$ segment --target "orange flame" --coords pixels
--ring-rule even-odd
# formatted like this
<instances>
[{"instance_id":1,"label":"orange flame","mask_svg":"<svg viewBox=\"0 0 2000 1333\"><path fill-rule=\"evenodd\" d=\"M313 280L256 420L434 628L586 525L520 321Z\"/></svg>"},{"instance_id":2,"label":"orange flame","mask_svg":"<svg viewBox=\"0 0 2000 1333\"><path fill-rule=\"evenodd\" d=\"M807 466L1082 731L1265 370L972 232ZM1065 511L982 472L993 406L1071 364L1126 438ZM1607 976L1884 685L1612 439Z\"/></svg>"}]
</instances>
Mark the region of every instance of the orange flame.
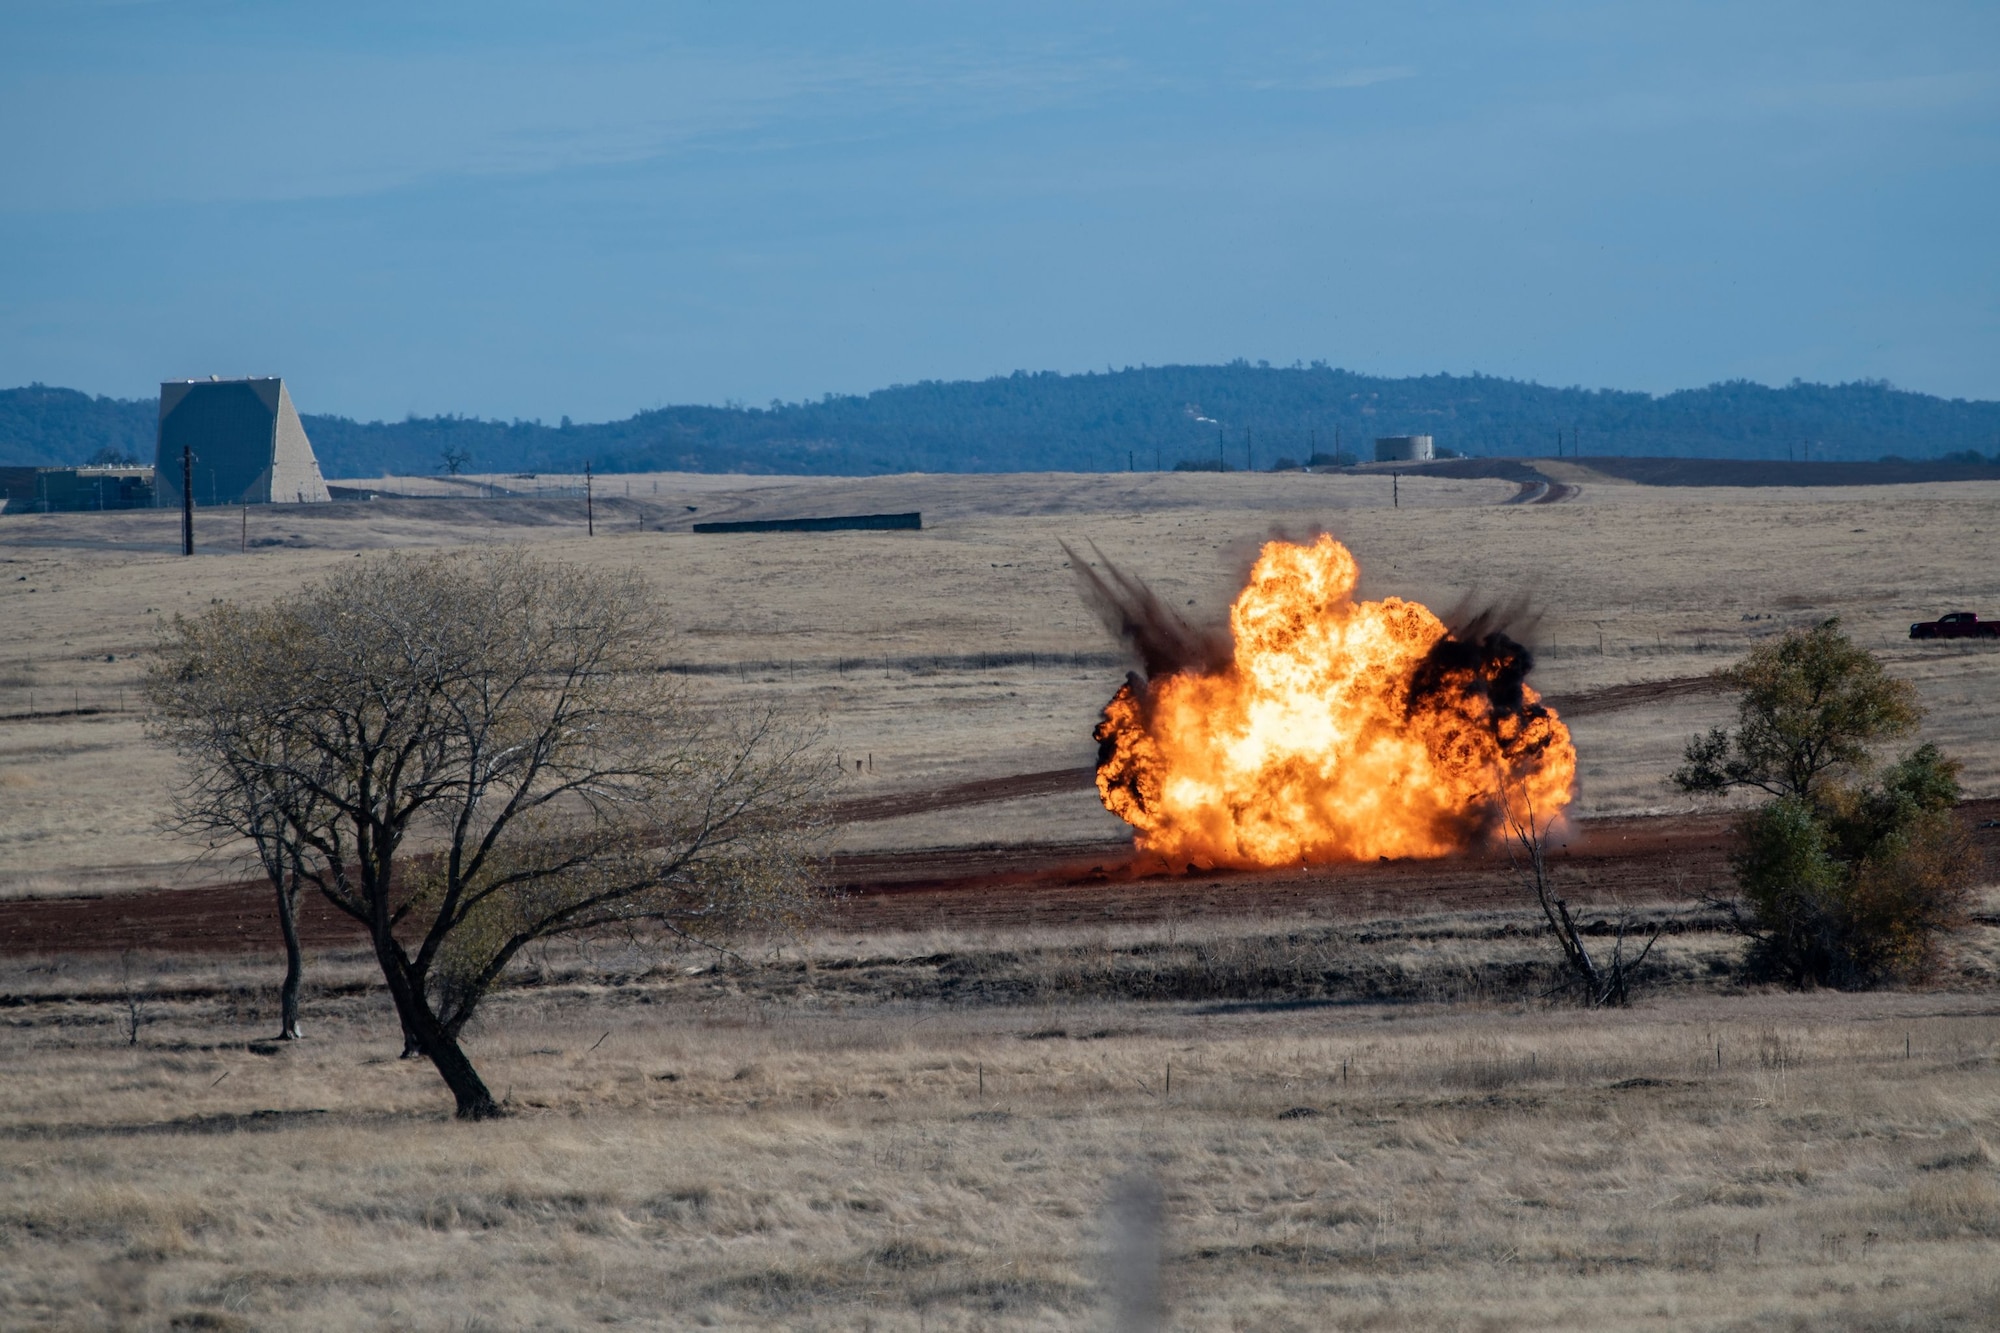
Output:
<instances>
[{"instance_id":1,"label":"orange flame","mask_svg":"<svg viewBox=\"0 0 2000 1333\"><path fill-rule=\"evenodd\" d=\"M1217 672L1182 671L1144 683L1133 677L1110 701L1094 734L1101 746L1096 782L1106 807L1135 827L1139 850L1198 865L1269 866L1358 858L1443 856L1504 829L1507 818L1542 821L1557 815L1572 797L1576 755L1567 728L1520 679L1530 660L1504 635L1462 645L1429 608L1397 598L1358 603L1351 598L1359 567L1343 544L1323 535L1311 545L1268 542L1231 610L1233 662Z\"/></svg>"}]
</instances>

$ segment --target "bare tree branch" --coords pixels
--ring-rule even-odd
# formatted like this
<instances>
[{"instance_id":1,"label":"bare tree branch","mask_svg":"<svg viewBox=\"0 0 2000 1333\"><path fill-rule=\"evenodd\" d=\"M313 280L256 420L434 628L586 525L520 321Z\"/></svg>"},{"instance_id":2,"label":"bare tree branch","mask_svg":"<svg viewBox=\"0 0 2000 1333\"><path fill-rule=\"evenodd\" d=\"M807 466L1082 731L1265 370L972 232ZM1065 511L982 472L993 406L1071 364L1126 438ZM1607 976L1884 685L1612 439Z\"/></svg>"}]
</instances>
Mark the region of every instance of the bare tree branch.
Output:
<instances>
[{"instance_id":1,"label":"bare tree branch","mask_svg":"<svg viewBox=\"0 0 2000 1333\"><path fill-rule=\"evenodd\" d=\"M659 604L636 574L608 575L504 552L359 563L286 604L254 611L225 606L172 624L149 684L162 736L185 761L187 827L236 835L248 826L231 812L254 811L276 841L268 862L365 925L405 1030L406 1047L432 1059L468 1118L500 1113L457 1042L480 1002L523 948L542 938L642 921L714 934L745 922L796 919L810 907L809 868L820 829L814 813L832 768L814 733L773 709L718 708L696 702L685 679L659 670L667 626Z\"/></svg>"}]
</instances>

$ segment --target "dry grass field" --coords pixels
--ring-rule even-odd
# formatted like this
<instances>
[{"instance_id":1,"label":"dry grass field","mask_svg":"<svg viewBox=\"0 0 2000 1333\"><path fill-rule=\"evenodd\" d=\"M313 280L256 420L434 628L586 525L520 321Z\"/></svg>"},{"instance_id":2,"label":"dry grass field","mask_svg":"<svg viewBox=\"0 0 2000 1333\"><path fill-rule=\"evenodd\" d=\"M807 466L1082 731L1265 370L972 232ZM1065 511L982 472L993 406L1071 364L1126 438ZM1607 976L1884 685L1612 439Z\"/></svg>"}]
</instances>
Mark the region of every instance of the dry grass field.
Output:
<instances>
[{"instance_id":1,"label":"dry grass field","mask_svg":"<svg viewBox=\"0 0 2000 1333\"><path fill-rule=\"evenodd\" d=\"M1631 1012L1583 1013L1493 993L1477 976L1539 957L1534 940L1494 936L1503 919L1421 917L1329 930L1298 922L1119 934L830 938L737 968L694 957L560 951L496 1001L472 1048L519 1115L496 1125L455 1125L430 1070L395 1060L395 1028L358 957L319 958L305 1044L248 1048L271 1027L267 969L178 959L145 963L135 1045L119 962L9 963L0 984L18 1000L0 1040L10 1074L0 1111L0 1305L7 1327L409 1329L634 1327L964 1329L1101 1327L1111 1182L1142 1171L1165 1190L1164 1298L1173 1329L1985 1329L2000 1298L2000 1024L1990 989L2000 930L1981 934L1987 989L1877 996L1747 994L1717 979L1719 938L1673 939L1661 988ZM1259 967L1402 979L1432 1000L1247 1001L1120 998L1177 956L1217 983ZM923 983L942 952L958 971L1035 998L995 1003Z\"/></svg>"},{"instance_id":2,"label":"dry grass field","mask_svg":"<svg viewBox=\"0 0 2000 1333\"><path fill-rule=\"evenodd\" d=\"M432 1070L399 1060L396 1022L360 954L329 948L311 957L304 1044L273 1047L275 962L260 955L0 954L0 1328L406 1329L635 1327L961 1329L1104 1327L1113 1183L1138 1172L1164 1190L1163 1297L1172 1329L1987 1329L2000 1325L2000 897L1990 888L1936 989L1848 996L1745 988L1719 916L1691 901L1643 908L1666 932L1632 1010L1584 1014L1546 997L1551 951L1525 910L1436 911L1414 878L1406 911L1309 903L1295 912L997 927L936 916L925 930L855 929L838 904L809 936L745 942L742 959L600 941L545 950L496 996L467 1045L514 1118L459 1126ZM1771 631L1834 614L1921 689L1929 735L1965 761L1972 794L2000 797L2000 649L1909 643L1907 623L1960 607L2000 615L2000 482L1811 491L1651 489L1576 470L1562 504L1515 504L1512 483L1406 477L1393 507L1387 477L1156 475L819 480L662 476L612 480L587 538L580 500L406 500L199 517L201 557L180 560L173 514L0 517L0 898L126 892L229 874L157 831L172 772L146 743L134 696L160 618L222 598L267 599L366 550L503 541L648 574L670 601L680 634L669 653L717 693L783 691L824 718L853 800L1090 763L1089 728L1124 668L1077 596L1059 542L1090 542L1195 616L1219 615L1261 538L1326 527L1357 551L1369 596L1535 598L1538 685L1574 710L1584 817L1685 809L1661 784L1688 734L1728 716L1716 693L1606 689L1704 676ZM1103 840L1120 829L1083 790L851 825L840 837L850 852ZM924 532L696 536L694 520L922 509Z\"/></svg>"},{"instance_id":3,"label":"dry grass field","mask_svg":"<svg viewBox=\"0 0 2000 1333\"><path fill-rule=\"evenodd\" d=\"M1090 725L1123 674L1113 645L1078 599L1059 542L1092 542L1194 615L1220 616L1259 542L1272 533L1331 529L1358 553L1365 596L1405 595L1444 609L1466 598L1528 593L1544 614L1535 637L1540 687L1558 697L1618 684L1704 675L1778 628L1834 614L1917 683L1931 712L1926 732L1966 761L1971 792L2000 796L2000 650L1907 641L1907 624L1960 606L2000 614L2000 482L1812 490L1690 490L1589 483L1562 505L1509 505L1512 483L1405 477L1395 509L1385 476L1120 474L803 480L684 476L619 478L598 507L598 536L585 539L581 500L398 501L251 512L245 541L238 512L200 514L199 558L180 560L174 514L0 515L0 897L180 882L213 874L155 831L171 774L129 710L160 619L216 598L267 599L360 550L515 540L564 558L637 568L654 578L677 612L676 659L708 668L717 689L783 690L826 717L833 745L870 766L847 780L853 796L1091 763ZM1694 694L1577 718L1584 815L1675 807L1662 782L1687 735L1726 717L1726 700ZM868 825L848 845L923 846L1116 836L1120 827L1086 792ZM923 533L691 535L697 519L922 509Z\"/></svg>"}]
</instances>

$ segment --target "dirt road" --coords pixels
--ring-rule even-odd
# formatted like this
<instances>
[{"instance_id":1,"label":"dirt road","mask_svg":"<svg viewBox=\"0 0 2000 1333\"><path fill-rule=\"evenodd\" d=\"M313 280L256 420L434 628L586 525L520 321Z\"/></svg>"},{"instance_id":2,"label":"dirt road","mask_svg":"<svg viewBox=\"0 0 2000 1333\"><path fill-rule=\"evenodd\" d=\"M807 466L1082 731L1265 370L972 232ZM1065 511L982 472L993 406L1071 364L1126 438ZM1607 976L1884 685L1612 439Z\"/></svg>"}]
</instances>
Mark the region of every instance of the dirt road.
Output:
<instances>
[{"instance_id":1,"label":"dirt road","mask_svg":"<svg viewBox=\"0 0 2000 1333\"><path fill-rule=\"evenodd\" d=\"M1419 904L1426 911L1519 903L1521 888L1504 855L1472 855L1444 860L1353 863L1277 871L1172 873L1137 859L1123 842L900 852L835 857L827 881L838 897L828 928L858 931L954 926L1071 925L1208 915L1373 915ZM184 952L266 951L276 947L277 929L271 890L261 879L189 889L0 903L0 953L157 951ZM1590 820L1556 850L1554 863L1577 899L1643 902L1692 896L1716 886L1724 869L1726 821L1717 817ZM301 900L301 934L309 947L356 945L365 938L358 925L315 896Z\"/></svg>"},{"instance_id":2,"label":"dirt road","mask_svg":"<svg viewBox=\"0 0 2000 1333\"><path fill-rule=\"evenodd\" d=\"M954 927L1076 926L1182 918L1239 916L1335 918L1517 906L1527 902L1521 876L1502 849L1440 859L1343 863L1263 871L1174 871L1136 855L1123 841L1091 844L1033 844L852 854L832 858L825 882L836 897L826 928L858 932ZM255 880L185 889L0 902L0 953L261 952L277 948L276 911L268 884ZM1727 889L1730 816L1711 814L1582 820L1553 840L1550 863L1564 894L1599 914L1626 905L1695 899ZM1086 779L1088 770L1057 770L930 792L931 805L892 796L856 804L853 817L875 818L1058 790ZM301 934L308 947L353 946L365 940L360 926L315 895L301 901ZM1959 811L1990 864L2000 864L2000 799L1963 804Z\"/></svg>"}]
</instances>

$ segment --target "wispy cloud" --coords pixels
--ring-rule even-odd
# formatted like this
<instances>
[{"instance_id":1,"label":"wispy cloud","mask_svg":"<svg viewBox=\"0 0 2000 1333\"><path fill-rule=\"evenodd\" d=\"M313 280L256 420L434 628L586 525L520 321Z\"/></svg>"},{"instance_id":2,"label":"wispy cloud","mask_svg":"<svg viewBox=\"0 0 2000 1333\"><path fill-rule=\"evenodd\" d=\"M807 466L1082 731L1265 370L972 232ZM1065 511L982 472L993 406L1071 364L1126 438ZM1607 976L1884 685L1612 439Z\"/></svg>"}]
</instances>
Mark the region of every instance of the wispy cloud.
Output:
<instances>
[{"instance_id":1,"label":"wispy cloud","mask_svg":"<svg viewBox=\"0 0 2000 1333\"><path fill-rule=\"evenodd\" d=\"M1250 80L1247 86L1258 91L1287 91L1306 92L1357 89L1418 77L1418 69L1409 65L1392 65L1327 71L1287 77L1262 78Z\"/></svg>"},{"instance_id":2,"label":"wispy cloud","mask_svg":"<svg viewBox=\"0 0 2000 1333\"><path fill-rule=\"evenodd\" d=\"M981 51L962 48L834 53L716 51L669 46L651 50L590 49L413 57L205 52L133 72L0 79L0 121L38 129L0 141L0 178L14 183L0 208L40 210L202 200L330 197L381 191L451 176L538 173L632 162L758 136L850 137L857 123L1000 118L1083 104L1133 84L1136 72L1126 60L1065 50Z\"/></svg>"}]
</instances>

